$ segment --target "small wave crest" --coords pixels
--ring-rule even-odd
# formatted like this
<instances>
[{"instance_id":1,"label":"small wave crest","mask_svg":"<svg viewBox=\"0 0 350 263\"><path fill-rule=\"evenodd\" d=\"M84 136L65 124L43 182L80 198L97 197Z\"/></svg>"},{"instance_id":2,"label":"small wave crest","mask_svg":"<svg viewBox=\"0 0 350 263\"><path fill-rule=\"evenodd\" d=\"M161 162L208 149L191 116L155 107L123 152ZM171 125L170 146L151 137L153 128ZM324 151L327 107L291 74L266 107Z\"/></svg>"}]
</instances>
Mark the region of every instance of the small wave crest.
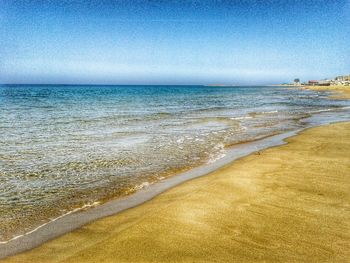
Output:
<instances>
[{"instance_id":1,"label":"small wave crest","mask_svg":"<svg viewBox=\"0 0 350 263\"><path fill-rule=\"evenodd\" d=\"M327 112L335 110L336 109L332 109L328 108L330 109L324 109L312 111L309 113L316 113Z\"/></svg>"},{"instance_id":2,"label":"small wave crest","mask_svg":"<svg viewBox=\"0 0 350 263\"><path fill-rule=\"evenodd\" d=\"M94 207L101 203L97 201L91 203L85 204L82 206L74 209L57 217L56 217L45 223L40 225L33 229L23 234L15 236L8 240L2 241L0 241L0 244L5 244L22 237L33 233L48 224L55 221L68 215L79 211L84 209Z\"/></svg>"},{"instance_id":3,"label":"small wave crest","mask_svg":"<svg viewBox=\"0 0 350 263\"><path fill-rule=\"evenodd\" d=\"M278 110L273 110L271 111L266 111L260 112L263 114L269 114L278 113Z\"/></svg>"},{"instance_id":4,"label":"small wave crest","mask_svg":"<svg viewBox=\"0 0 350 263\"><path fill-rule=\"evenodd\" d=\"M215 153L211 153L209 156L208 164L209 163L213 163L226 156L225 145L222 143L218 143L214 148Z\"/></svg>"},{"instance_id":5,"label":"small wave crest","mask_svg":"<svg viewBox=\"0 0 350 263\"><path fill-rule=\"evenodd\" d=\"M251 112L250 111L249 116L254 117L263 115L267 115L271 114L278 113L278 110L272 110L270 111L265 111Z\"/></svg>"},{"instance_id":6,"label":"small wave crest","mask_svg":"<svg viewBox=\"0 0 350 263\"><path fill-rule=\"evenodd\" d=\"M350 106L343 106L345 107L340 107L332 108L322 109L309 112L310 113L318 113L325 112L336 111L350 109Z\"/></svg>"},{"instance_id":7,"label":"small wave crest","mask_svg":"<svg viewBox=\"0 0 350 263\"><path fill-rule=\"evenodd\" d=\"M238 117L232 117L229 119L235 120L239 120L250 119L254 118L251 116L242 116Z\"/></svg>"},{"instance_id":8,"label":"small wave crest","mask_svg":"<svg viewBox=\"0 0 350 263\"><path fill-rule=\"evenodd\" d=\"M128 189L125 193L127 194L131 194L135 192L146 188L153 184L153 182L149 182L145 181L147 182L142 182L142 183ZM160 178L157 179L161 180L165 178L164 177Z\"/></svg>"}]
</instances>

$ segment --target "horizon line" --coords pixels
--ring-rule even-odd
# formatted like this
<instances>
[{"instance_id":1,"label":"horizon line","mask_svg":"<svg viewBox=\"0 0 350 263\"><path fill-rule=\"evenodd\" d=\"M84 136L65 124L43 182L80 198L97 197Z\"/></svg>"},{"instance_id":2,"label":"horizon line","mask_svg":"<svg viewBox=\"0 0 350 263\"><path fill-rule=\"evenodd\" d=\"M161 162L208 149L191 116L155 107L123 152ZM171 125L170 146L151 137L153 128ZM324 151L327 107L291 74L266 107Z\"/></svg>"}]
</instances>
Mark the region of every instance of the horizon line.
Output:
<instances>
[{"instance_id":1,"label":"horizon line","mask_svg":"<svg viewBox=\"0 0 350 263\"><path fill-rule=\"evenodd\" d=\"M54 83L23 83L0 83L0 86L6 85L11 86L64 86L194 86L215 87L226 87L247 86L274 86L283 85L281 84L239 84L241 85L233 84L88 84L82 83L76 84Z\"/></svg>"}]
</instances>

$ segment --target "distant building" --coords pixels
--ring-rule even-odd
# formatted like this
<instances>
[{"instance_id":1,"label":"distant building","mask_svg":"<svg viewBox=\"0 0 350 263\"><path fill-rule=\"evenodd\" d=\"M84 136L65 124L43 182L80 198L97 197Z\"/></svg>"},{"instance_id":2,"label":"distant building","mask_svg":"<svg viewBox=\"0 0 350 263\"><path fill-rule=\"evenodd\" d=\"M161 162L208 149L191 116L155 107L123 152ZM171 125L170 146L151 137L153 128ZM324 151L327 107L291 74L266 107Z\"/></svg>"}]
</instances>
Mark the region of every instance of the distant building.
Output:
<instances>
[{"instance_id":1,"label":"distant building","mask_svg":"<svg viewBox=\"0 0 350 263\"><path fill-rule=\"evenodd\" d=\"M330 80L324 79L326 80L322 80L318 81L318 84L316 85L323 86L330 86L331 84L331 80Z\"/></svg>"},{"instance_id":2,"label":"distant building","mask_svg":"<svg viewBox=\"0 0 350 263\"><path fill-rule=\"evenodd\" d=\"M344 76L339 76L335 77L335 80L338 81L344 81Z\"/></svg>"},{"instance_id":3,"label":"distant building","mask_svg":"<svg viewBox=\"0 0 350 263\"><path fill-rule=\"evenodd\" d=\"M335 80L338 81L350 81L350 75L345 75L343 76L339 76L335 77Z\"/></svg>"},{"instance_id":4,"label":"distant building","mask_svg":"<svg viewBox=\"0 0 350 263\"><path fill-rule=\"evenodd\" d=\"M318 85L319 81L317 80L309 80L308 83L310 85L315 86L313 85Z\"/></svg>"},{"instance_id":5,"label":"distant building","mask_svg":"<svg viewBox=\"0 0 350 263\"><path fill-rule=\"evenodd\" d=\"M345 75L343 76L339 76L335 77L334 84L335 85L348 85L346 86L350 85L350 75Z\"/></svg>"},{"instance_id":6,"label":"distant building","mask_svg":"<svg viewBox=\"0 0 350 263\"><path fill-rule=\"evenodd\" d=\"M350 75L344 75L346 76L341 76L343 77L343 81L350 81Z\"/></svg>"},{"instance_id":7,"label":"distant building","mask_svg":"<svg viewBox=\"0 0 350 263\"><path fill-rule=\"evenodd\" d=\"M294 79L294 85L300 85L300 80L301 79L298 78Z\"/></svg>"},{"instance_id":8,"label":"distant building","mask_svg":"<svg viewBox=\"0 0 350 263\"><path fill-rule=\"evenodd\" d=\"M333 79L314 80L309 80L307 84L305 85L316 86L314 85L323 86L337 85L344 86L350 86L350 75L341 75L343 76L338 76ZM295 79L294 82L295 84L297 79Z\"/></svg>"}]
</instances>

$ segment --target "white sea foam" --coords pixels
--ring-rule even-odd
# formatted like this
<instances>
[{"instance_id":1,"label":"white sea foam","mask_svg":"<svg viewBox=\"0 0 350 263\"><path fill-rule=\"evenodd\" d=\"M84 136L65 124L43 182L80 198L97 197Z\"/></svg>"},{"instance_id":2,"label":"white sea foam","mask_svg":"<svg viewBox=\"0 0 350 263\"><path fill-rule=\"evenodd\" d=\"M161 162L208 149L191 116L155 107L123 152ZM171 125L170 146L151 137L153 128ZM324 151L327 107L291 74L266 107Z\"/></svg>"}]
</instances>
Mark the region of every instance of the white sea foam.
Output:
<instances>
[{"instance_id":1,"label":"white sea foam","mask_svg":"<svg viewBox=\"0 0 350 263\"><path fill-rule=\"evenodd\" d=\"M4 241L0 241L0 244L5 244L22 237L33 233L46 225L47 225L57 220L75 212L88 208L93 207L101 203L97 201L95 202L83 205L82 207L76 208L64 214L54 218L47 222L25 233L14 237L8 240Z\"/></svg>"},{"instance_id":2,"label":"white sea foam","mask_svg":"<svg viewBox=\"0 0 350 263\"><path fill-rule=\"evenodd\" d=\"M219 143L214 147L215 153L209 155L209 158L208 163L213 163L226 156L226 152L225 147L223 143Z\"/></svg>"},{"instance_id":3,"label":"white sea foam","mask_svg":"<svg viewBox=\"0 0 350 263\"><path fill-rule=\"evenodd\" d=\"M209 163L213 163L226 156L226 154L225 153L221 153L217 155L216 156L209 159L208 162Z\"/></svg>"},{"instance_id":4,"label":"white sea foam","mask_svg":"<svg viewBox=\"0 0 350 263\"><path fill-rule=\"evenodd\" d=\"M236 120L251 119L254 117L250 116L242 116L240 117L232 117L229 119Z\"/></svg>"},{"instance_id":5,"label":"white sea foam","mask_svg":"<svg viewBox=\"0 0 350 263\"><path fill-rule=\"evenodd\" d=\"M175 142L179 143L179 144L184 142L184 138L183 137L179 139Z\"/></svg>"},{"instance_id":6,"label":"white sea foam","mask_svg":"<svg viewBox=\"0 0 350 263\"><path fill-rule=\"evenodd\" d=\"M276 113L279 111L275 110L271 110L273 111L263 111L262 114L269 114Z\"/></svg>"},{"instance_id":7,"label":"white sea foam","mask_svg":"<svg viewBox=\"0 0 350 263\"><path fill-rule=\"evenodd\" d=\"M345 107L335 108L330 108L324 109L313 111L309 112L311 113L315 113L326 112L332 111L343 110L350 109L350 106L343 106Z\"/></svg>"},{"instance_id":8,"label":"white sea foam","mask_svg":"<svg viewBox=\"0 0 350 263\"><path fill-rule=\"evenodd\" d=\"M247 127L243 125L240 125L241 130L246 131L247 129Z\"/></svg>"},{"instance_id":9,"label":"white sea foam","mask_svg":"<svg viewBox=\"0 0 350 263\"><path fill-rule=\"evenodd\" d=\"M314 113L327 112L334 110L336 109L322 109L320 110L312 111L309 113Z\"/></svg>"},{"instance_id":10,"label":"white sea foam","mask_svg":"<svg viewBox=\"0 0 350 263\"><path fill-rule=\"evenodd\" d=\"M150 183L148 182L144 182L139 185L135 187L135 190L139 190L144 188L149 187Z\"/></svg>"},{"instance_id":11,"label":"white sea foam","mask_svg":"<svg viewBox=\"0 0 350 263\"><path fill-rule=\"evenodd\" d=\"M133 187L126 192L129 193L133 193L133 192L141 190L148 187L154 183L146 182L148 181L144 182L140 184ZM164 177L160 177L159 179L162 180L160 179L164 179Z\"/></svg>"}]
</instances>

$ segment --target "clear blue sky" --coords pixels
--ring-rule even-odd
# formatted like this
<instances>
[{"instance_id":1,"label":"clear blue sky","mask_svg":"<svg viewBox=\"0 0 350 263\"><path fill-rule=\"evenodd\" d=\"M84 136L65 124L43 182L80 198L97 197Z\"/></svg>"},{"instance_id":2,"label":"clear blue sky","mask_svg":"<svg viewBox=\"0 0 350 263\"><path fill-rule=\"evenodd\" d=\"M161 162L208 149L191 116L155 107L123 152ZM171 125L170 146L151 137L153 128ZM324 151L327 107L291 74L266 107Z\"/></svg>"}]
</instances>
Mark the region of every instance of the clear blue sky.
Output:
<instances>
[{"instance_id":1,"label":"clear blue sky","mask_svg":"<svg viewBox=\"0 0 350 263\"><path fill-rule=\"evenodd\" d=\"M235 84L262 84L291 81L296 76L303 80L317 79L350 73L350 1L233 1L86 1L40 1L0 0L0 83L78 83L111 84L208 84L212 83Z\"/></svg>"}]
</instances>

